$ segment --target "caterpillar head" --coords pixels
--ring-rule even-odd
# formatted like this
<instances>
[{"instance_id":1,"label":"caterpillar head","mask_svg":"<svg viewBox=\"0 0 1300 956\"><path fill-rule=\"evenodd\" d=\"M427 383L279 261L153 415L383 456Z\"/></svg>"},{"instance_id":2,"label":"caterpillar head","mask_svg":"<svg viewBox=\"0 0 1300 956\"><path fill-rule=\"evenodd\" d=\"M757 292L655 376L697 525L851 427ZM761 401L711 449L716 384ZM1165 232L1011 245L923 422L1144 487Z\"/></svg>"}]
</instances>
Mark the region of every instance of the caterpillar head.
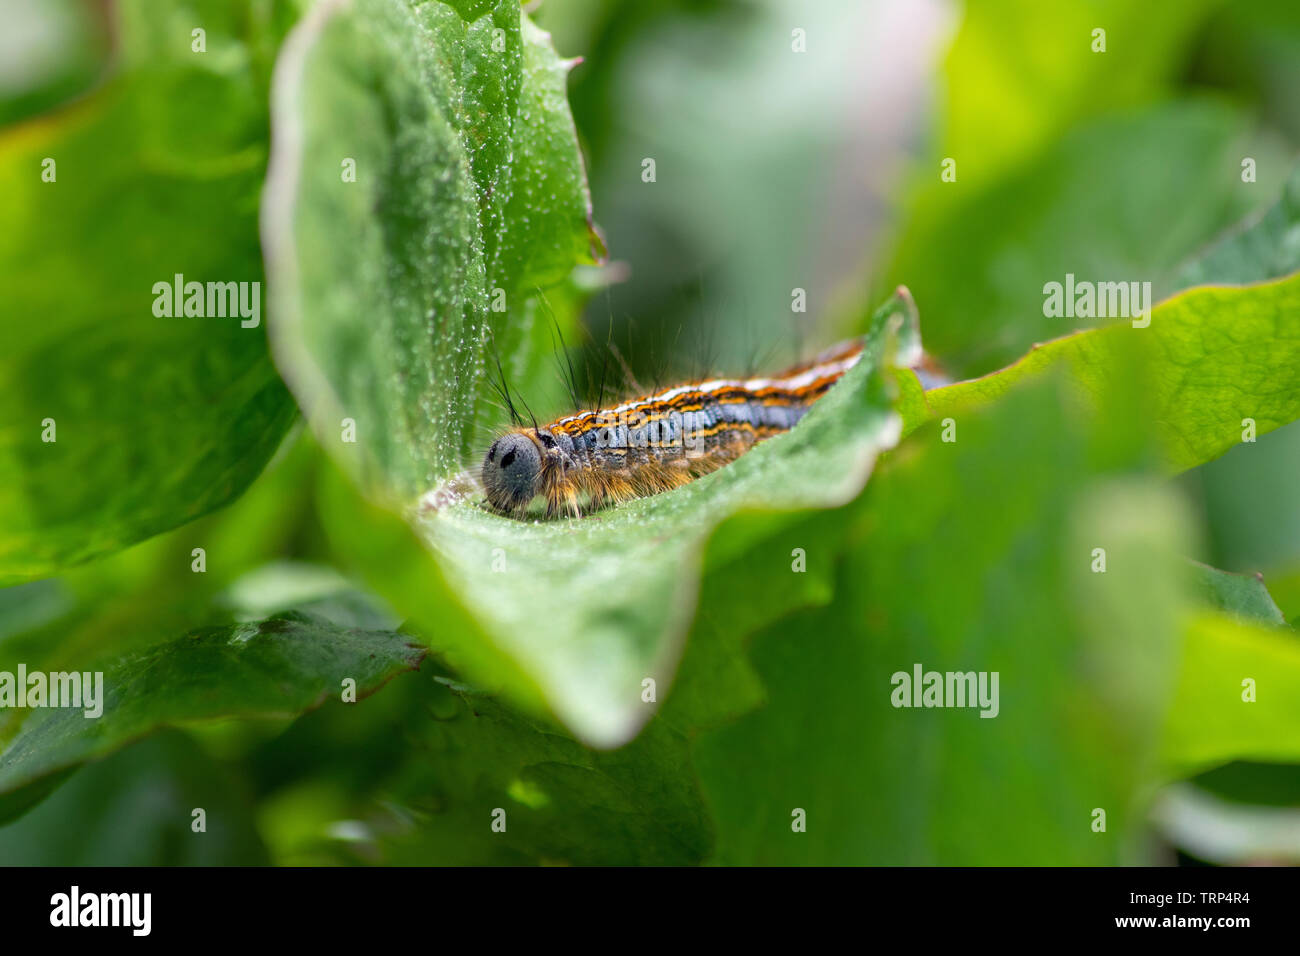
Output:
<instances>
[{"instance_id":1,"label":"caterpillar head","mask_svg":"<svg viewBox=\"0 0 1300 956\"><path fill-rule=\"evenodd\" d=\"M484 460L481 475L489 504L501 512L518 512L523 510L540 491L543 448L539 440L524 432L511 432L496 440L490 447Z\"/></svg>"}]
</instances>

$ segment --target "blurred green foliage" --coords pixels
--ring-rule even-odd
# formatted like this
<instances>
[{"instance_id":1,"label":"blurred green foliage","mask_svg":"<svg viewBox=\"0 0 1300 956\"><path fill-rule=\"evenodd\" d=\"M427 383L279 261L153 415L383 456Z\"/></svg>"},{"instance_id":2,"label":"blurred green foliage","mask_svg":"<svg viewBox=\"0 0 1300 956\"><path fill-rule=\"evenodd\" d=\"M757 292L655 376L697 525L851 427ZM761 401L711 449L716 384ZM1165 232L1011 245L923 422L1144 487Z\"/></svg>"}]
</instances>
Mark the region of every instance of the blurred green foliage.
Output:
<instances>
[{"instance_id":1,"label":"blurred green foliage","mask_svg":"<svg viewBox=\"0 0 1300 956\"><path fill-rule=\"evenodd\" d=\"M267 353L264 325L244 329L238 321L158 320L153 286L181 274L194 281L262 282L256 211L267 155L267 92L275 38L285 25L276 5L260 4L240 10L226 3L172 4L161 18L152 4L125 2L113 14L123 40L112 77L52 114L6 130L0 157L0 282L6 290L5 320L0 326L0 514L0 584L41 577L191 520L236 498L259 473L296 416L294 406ZM188 24L205 23L211 55L191 55Z\"/></svg>"},{"instance_id":2,"label":"blurred green foliage","mask_svg":"<svg viewBox=\"0 0 1300 956\"><path fill-rule=\"evenodd\" d=\"M1224 863L1258 858L1258 839L1226 847L1212 815L1300 806L1300 603L1300 403L1297 186L1299 19L1287 3L871 4L782 0L549 0L528 20L512 1L266 0L28 4L7 0L0 88L0 277L0 584L0 670L105 670L109 712L0 710L0 864L1139 863L1169 861L1172 848ZM473 461L497 416L487 384L497 360L540 417L565 410L553 332L579 342L578 383L598 378L611 339L639 378L773 360L846 331L866 334L873 354L796 431L689 488L583 521L529 527L421 495ZM1065 278L1153 283L1152 326L1095 328L1044 314L1043 285ZM265 327L152 314L154 281L186 278L269 282ZM891 707L891 677L923 669L1000 674L999 712ZM927 350L955 376L984 376L924 393L910 370L893 370L889 321L918 312ZM897 413L907 435L865 479ZM1188 830L1197 793L1227 802ZM809 313L791 313L793 289L807 292ZM876 310L898 283L914 295ZM345 676L364 700L339 699Z\"/></svg>"}]
</instances>

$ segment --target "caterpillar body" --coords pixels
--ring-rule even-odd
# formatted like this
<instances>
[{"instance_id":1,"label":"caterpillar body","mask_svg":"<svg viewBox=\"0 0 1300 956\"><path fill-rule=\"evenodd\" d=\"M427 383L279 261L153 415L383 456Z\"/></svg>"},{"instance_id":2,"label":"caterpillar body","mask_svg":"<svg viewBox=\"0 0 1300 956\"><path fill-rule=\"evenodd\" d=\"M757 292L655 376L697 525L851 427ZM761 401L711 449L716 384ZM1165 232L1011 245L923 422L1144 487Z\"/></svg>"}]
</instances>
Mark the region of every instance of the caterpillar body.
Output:
<instances>
[{"instance_id":1,"label":"caterpillar body","mask_svg":"<svg viewBox=\"0 0 1300 956\"><path fill-rule=\"evenodd\" d=\"M862 340L848 340L810 361L768 378L718 379L683 384L622 402L615 407L578 412L541 426L515 428L495 440L486 453L480 474L488 505L497 512L517 518L526 518L537 498L542 500L547 518L566 513L575 517L605 506L669 491L726 465L764 439L793 428L813 404L859 361L863 348Z\"/></svg>"}]
</instances>

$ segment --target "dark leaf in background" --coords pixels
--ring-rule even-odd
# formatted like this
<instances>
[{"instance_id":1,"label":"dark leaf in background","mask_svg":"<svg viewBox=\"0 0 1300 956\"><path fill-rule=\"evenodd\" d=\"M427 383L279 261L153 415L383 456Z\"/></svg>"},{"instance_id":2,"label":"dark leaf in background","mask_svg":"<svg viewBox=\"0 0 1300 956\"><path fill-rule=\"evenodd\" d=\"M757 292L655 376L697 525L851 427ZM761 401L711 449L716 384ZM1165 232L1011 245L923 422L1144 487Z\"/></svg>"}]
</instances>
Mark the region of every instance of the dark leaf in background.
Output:
<instances>
[{"instance_id":1,"label":"dark leaf in background","mask_svg":"<svg viewBox=\"0 0 1300 956\"><path fill-rule=\"evenodd\" d=\"M93 93L49 117L8 128L0 137L0 281L6 296L0 343L0 584L41 577L193 520L234 499L254 480L282 439L297 412L267 355L260 244L257 240L258 197L267 158L266 86L284 4L128 0L115 7L115 27L122 37L117 73ZM248 283L244 299L254 318L155 314L156 283L173 284L178 274L187 282ZM206 28L208 54L191 53L190 24Z\"/></svg>"},{"instance_id":2,"label":"dark leaf in background","mask_svg":"<svg viewBox=\"0 0 1300 956\"><path fill-rule=\"evenodd\" d=\"M357 699L375 690L397 674L416 667L424 652L402 634L338 626L304 612L261 621L204 629L168 643L112 661L87 664L77 670L102 674L101 713L87 718L85 708L28 709L16 731L9 731L0 760L0 816L8 816L27 802L22 789L47 776L109 752L160 727L190 721L292 715L317 706L332 696L342 697L349 679Z\"/></svg>"}]
</instances>

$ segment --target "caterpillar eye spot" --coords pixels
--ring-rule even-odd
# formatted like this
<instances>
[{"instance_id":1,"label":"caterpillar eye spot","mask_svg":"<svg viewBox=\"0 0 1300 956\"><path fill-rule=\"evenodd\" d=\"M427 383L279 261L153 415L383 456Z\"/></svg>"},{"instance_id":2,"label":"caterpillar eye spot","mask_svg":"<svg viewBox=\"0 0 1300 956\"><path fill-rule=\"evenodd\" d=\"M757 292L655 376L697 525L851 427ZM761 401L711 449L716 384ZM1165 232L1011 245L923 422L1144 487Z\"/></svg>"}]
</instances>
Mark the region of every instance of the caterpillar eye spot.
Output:
<instances>
[{"instance_id":1,"label":"caterpillar eye spot","mask_svg":"<svg viewBox=\"0 0 1300 956\"><path fill-rule=\"evenodd\" d=\"M504 469L509 467L515 459L516 455L514 451L509 451L501 458L500 467Z\"/></svg>"}]
</instances>

